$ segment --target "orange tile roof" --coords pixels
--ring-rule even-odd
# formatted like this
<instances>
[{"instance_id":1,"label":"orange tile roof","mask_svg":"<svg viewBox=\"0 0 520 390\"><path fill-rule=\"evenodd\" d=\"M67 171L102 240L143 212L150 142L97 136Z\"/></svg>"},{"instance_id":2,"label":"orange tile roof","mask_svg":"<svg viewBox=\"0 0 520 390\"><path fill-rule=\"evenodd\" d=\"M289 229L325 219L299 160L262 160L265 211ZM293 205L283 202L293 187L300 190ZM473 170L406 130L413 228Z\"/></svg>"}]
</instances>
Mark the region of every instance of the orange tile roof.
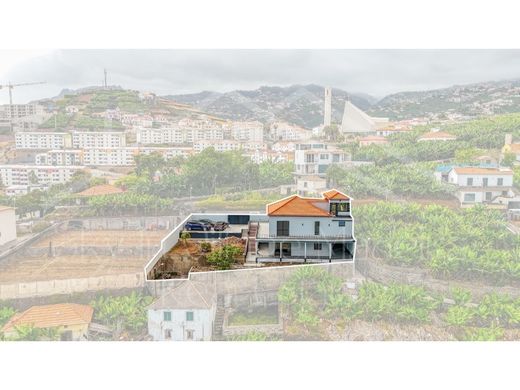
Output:
<instances>
[{"instance_id":1,"label":"orange tile roof","mask_svg":"<svg viewBox=\"0 0 520 390\"><path fill-rule=\"evenodd\" d=\"M96 185L76 194L75 195L79 197L88 197L104 195L109 195L116 194L124 192L123 190L115 186L108 184L102 184L100 185Z\"/></svg>"},{"instance_id":2,"label":"orange tile roof","mask_svg":"<svg viewBox=\"0 0 520 390\"><path fill-rule=\"evenodd\" d=\"M453 135L445 132L439 131L437 132L431 132L423 134L419 139L436 139L447 138L456 139L456 136Z\"/></svg>"},{"instance_id":3,"label":"orange tile roof","mask_svg":"<svg viewBox=\"0 0 520 390\"><path fill-rule=\"evenodd\" d=\"M513 153L520 153L520 144L509 144L508 147L509 151Z\"/></svg>"},{"instance_id":4,"label":"orange tile roof","mask_svg":"<svg viewBox=\"0 0 520 390\"><path fill-rule=\"evenodd\" d=\"M295 195L290 196L279 201L277 201L267 205L267 214L271 216L309 216L328 217L332 215L328 211L317 206L316 204L327 202L330 200L348 200L349 197L336 190L331 190L323 193L323 198L306 198Z\"/></svg>"},{"instance_id":5,"label":"orange tile roof","mask_svg":"<svg viewBox=\"0 0 520 390\"><path fill-rule=\"evenodd\" d=\"M11 330L16 326L25 325L31 325L37 328L43 328L56 327L70 325L76 325L89 324L92 320L94 310L91 306L85 305L65 303L66 304L59 304L39 306L34 306L21 313L15 315L6 323L2 329L5 332Z\"/></svg>"},{"instance_id":6,"label":"orange tile roof","mask_svg":"<svg viewBox=\"0 0 520 390\"><path fill-rule=\"evenodd\" d=\"M470 167L455 167L457 168L453 168L457 174L464 174L462 175L470 174L493 175L513 175L513 172L510 170L502 170L495 168L490 168Z\"/></svg>"},{"instance_id":7,"label":"orange tile roof","mask_svg":"<svg viewBox=\"0 0 520 390\"><path fill-rule=\"evenodd\" d=\"M349 198L348 196L335 189L333 189L323 193L324 198L328 199L341 200L348 200Z\"/></svg>"}]
</instances>

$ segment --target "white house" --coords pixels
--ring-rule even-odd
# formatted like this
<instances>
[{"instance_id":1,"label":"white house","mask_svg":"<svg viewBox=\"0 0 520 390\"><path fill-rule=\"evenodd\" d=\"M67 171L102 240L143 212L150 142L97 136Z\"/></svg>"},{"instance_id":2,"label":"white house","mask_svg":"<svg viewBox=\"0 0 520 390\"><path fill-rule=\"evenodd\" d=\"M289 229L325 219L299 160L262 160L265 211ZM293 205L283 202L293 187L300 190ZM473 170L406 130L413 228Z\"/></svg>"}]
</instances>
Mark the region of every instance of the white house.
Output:
<instances>
[{"instance_id":1,"label":"white house","mask_svg":"<svg viewBox=\"0 0 520 390\"><path fill-rule=\"evenodd\" d=\"M513 170L506 168L461 167L453 167L449 172L447 177L449 182L457 187L457 197L462 205L470 205L480 203L492 203L498 197L514 197L513 184Z\"/></svg>"},{"instance_id":2,"label":"white house","mask_svg":"<svg viewBox=\"0 0 520 390\"><path fill-rule=\"evenodd\" d=\"M207 341L211 340L216 307L215 295L209 289L211 287L198 282L187 280L166 294L162 296L148 307L148 333L155 341Z\"/></svg>"},{"instance_id":3,"label":"white house","mask_svg":"<svg viewBox=\"0 0 520 390\"><path fill-rule=\"evenodd\" d=\"M16 224L15 209L11 207L5 206L0 205L0 246L1 246L10 242L16 240L17 236L16 229Z\"/></svg>"},{"instance_id":4,"label":"white house","mask_svg":"<svg viewBox=\"0 0 520 390\"><path fill-rule=\"evenodd\" d=\"M258 222L258 233L255 240L257 262L271 262L275 261L286 262L325 262L354 260L356 244L354 236L354 222L351 212L351 199L346 195L336 190L330 190L323 193L322 198L309 198L293 195L265 206L268 222Z\"/></svg>"}]
</instances>

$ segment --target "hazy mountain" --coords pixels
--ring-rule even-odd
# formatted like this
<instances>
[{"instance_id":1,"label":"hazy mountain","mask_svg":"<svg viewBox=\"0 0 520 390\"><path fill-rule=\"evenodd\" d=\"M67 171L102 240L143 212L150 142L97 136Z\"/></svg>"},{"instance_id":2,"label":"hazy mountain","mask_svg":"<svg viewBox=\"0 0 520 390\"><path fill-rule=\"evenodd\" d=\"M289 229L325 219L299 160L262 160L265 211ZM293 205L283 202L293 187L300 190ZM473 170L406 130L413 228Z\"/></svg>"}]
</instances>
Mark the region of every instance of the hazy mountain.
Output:
<instances>
[{"instance_id":1,"label":"hazy mountain","mask_svg":"<svg viewBox=\"0 0 520 390\"><path fill-rule=\"evenodd\" d=\"M239 90L223 93L204 91L199 93L182 95L171 95L166 97L178 102L191 105L202 111L225 118L237 120L259 120L263 122L282 120L310 128L320 125L323 121L324 87L316 85L296 85L288 87L275 87L265 86L249 91ZM376 99L366 94L351 94L339 89L332 89L332 110L333 122L341 122L345 100L349 97L354 104L364 110L369 109Z\"/></svg>"},{"instance_id":2,"label":"hazy mountain","mask_svg":"<svg viewBox=\"0 0 520 390\"><path fill-rule=\"evenodd\" d=\"M469 116L489 115L520 111L520 80L509 80L505 81L498 81L486 82L464 85L456 85L448 88L424 91L404 92L388 95L372 106L368 112L375 116L384 116L398 119L423 116L432 117L443 115L457 114Z\"/></svg>"}]
</instances>

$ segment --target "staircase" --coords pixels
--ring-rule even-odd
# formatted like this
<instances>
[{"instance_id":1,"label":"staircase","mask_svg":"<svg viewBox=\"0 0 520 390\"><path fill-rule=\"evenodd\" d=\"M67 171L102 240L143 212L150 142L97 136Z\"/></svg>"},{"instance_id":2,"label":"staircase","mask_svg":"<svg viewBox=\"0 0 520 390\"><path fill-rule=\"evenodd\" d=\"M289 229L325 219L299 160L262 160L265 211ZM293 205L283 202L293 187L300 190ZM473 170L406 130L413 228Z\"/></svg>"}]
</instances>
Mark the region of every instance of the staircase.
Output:
<instances>
[{"instance_id":1,"label":"staircase","mask_svg":"<svg viewBox=\"0 0 520 390\"><path fill-rule=\"evenodd\" d=\"M248 229L248 253L252 253L256 254L256 239L258 231L259 226L259 222L251 223L250 221Z\"/></svg>"},{"instance_id":2,"label":"staircase","mask_svg":"<svg viewBox=\"0 0 520 390\"><path fill-rule=\"evenodd\" d=\"M224 305L224 295L217 295L217 304L214 322L213 327L213 336L212 338L214 341L223 340L223 328L225 308Z\"/></svg>"}]
</instances>

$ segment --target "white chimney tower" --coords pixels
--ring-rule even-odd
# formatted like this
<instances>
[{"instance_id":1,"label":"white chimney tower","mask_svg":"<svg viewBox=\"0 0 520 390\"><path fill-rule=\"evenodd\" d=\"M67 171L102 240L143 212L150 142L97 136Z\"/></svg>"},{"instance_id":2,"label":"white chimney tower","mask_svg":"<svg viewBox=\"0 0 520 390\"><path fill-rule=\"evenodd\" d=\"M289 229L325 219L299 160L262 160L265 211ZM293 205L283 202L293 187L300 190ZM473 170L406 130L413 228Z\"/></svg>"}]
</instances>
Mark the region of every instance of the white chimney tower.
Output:
<instances>
[{"instance_id":1,"label":"white chimney tower","mask_svg":"<svg viewBox=\"0 0 520 390\"><path fill-rule=\"evenodd\" d=\"M324 99L324 121L323 123L324 127L332 125L331 124L331 111L332 109L331 104L332 104L331 100L332 96L331 97L332 91L331 87L325 87L324 94L325 92Z\"/></svg>"}]
</instances>

